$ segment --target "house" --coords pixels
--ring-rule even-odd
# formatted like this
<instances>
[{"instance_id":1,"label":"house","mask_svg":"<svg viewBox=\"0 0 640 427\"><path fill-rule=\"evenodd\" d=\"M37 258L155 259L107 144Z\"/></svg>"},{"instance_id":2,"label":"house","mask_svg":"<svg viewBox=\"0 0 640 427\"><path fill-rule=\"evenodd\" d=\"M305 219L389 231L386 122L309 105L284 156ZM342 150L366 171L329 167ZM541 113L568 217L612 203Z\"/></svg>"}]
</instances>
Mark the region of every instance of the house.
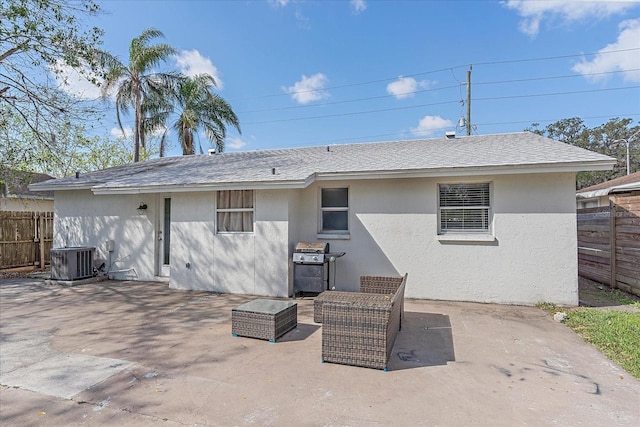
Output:
<instances>
[{"instance_id":1,"label":"house","mask_svg":"<svg viewBox=\"0 0 640 427\"><path fill-rule=\"evenodd\" d=\"M597 207L609 206L611 194L622 193L640 190L640 172L636 172L631 174L620 177L598 184L581 189L576 194L576 203L578 209Z\"/></svg>"},{"instance_id":2,"label":"house","mask_svg":"<svg viewBox=\"0 0 640 427\"><path fill-rule=\"evenodd\" d=\"M29 190L28 185L34 183L55 179L51 175L8 169L4 168L0 168L0 211L52 212L54 207L54 203L53 199L54 195L52 191L44 192L37 192Z\"/></svg>"},{"instance_id":3,"label":"house","mask_svg":"<svg viewBox=\"0 0 640 427\"><path fill-rule=\"evenodd\" d=\"M578 303L575 189L575 172L612 169L615 159L530 133L521 133L293 148L156 159L32 185L31 190L55 191L55 247L96 246L96 256L103 259L112 277L119 279L166 280L174 288L285 297L293 294L292 255L297 241L330 242L331 250L347 253L335 262L331 286L341 290L356 290L360 275L408 275L406 297L518 304L545 302L574 305Z\"/></svg>"}]
</instances>

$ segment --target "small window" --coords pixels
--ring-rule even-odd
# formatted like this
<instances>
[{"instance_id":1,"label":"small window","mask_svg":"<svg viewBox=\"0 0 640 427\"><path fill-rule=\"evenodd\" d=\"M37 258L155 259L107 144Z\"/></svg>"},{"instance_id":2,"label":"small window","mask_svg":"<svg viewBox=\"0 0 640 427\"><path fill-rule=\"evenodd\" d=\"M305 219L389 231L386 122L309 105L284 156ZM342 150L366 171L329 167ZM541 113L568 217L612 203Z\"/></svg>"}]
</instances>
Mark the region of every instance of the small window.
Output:
<instances>
[{"instance_id":1,"label":"small window","mask_svg":"<svg viewBox=\"0 0 640 427\"><path fill-rule=\"evenodd\" d=\"M226 191L218 191L216 211L217 217L217 232L253 232L254 204L253 190L228 190Z\"/></svg>"},{"instance_id":2,"label":"small window","mask_svg":"<svg viewBox=\"0 0 640 427\"><path fill-rule=\"evenodd\" d=\"M320 229L322 233L347 233L349 229L348 224L349 209L348 196L348 188L323 188L321 191L321 213L320 211L321 224Z\"/></svg>"},{"instance_id":3,"label":"small window","mask_svg":"<svg viewBox=\"0 0 640 427\"><path fill-rule=\"evenodd\" d=\"M479 183L477 184L439 184L439 233L462 232L466 233L483 232L488 232L490 228L490 183Z\"/></svg>"}]
</instances>

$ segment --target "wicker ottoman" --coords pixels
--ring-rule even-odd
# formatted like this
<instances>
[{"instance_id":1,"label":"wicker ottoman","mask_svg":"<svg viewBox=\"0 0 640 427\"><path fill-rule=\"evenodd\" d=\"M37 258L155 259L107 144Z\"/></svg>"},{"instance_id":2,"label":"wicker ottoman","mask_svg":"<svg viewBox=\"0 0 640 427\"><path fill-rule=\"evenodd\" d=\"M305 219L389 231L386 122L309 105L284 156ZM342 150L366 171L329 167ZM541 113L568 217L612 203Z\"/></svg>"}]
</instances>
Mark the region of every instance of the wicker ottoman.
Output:
<instances>
[{"instance_id":1,"label":"wicker ottoman","mask_svg":"<svg viewBox=\"0 0 640 427\"><path fill-rule=\"evenodd\" d=\"M232 335L263 339L273 342L287 332L297 327L297 305L295 302L276 300L260 299L256 299L232 309Z\"/></svg>"}]
</instances>

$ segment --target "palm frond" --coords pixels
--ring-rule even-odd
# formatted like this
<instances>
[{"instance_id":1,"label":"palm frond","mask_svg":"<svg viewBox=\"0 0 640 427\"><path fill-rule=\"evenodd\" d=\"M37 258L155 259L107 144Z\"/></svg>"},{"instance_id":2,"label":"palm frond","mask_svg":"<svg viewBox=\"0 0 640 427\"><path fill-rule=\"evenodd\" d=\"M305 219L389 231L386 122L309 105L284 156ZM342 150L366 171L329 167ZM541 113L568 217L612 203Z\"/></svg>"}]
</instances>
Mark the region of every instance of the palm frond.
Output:
<instances>
[{"instance_id":1,"label":"palm frond","mask_svg":"<svg viewBox=\"0 0 640 427\"><path fill-rule=\"evenodd\" d=\"M110 88L117 87L116 102L118 121L121 128L120 112L128 112L129 108L134 109L134 161L138 161L138 153L141 144L144 149L147 135L164 125L172 113L172 106L169 100L173 98L183 78L179 73L154 73L153 69L178 51L165 43L152 44L153 40L164 36L162 32L154 28L147 28L137 37L133 38L130 42L128 64L124 65L115 56L105 55L101 60L108 65L105 76L104 97Z\"/></svg>"},{"instance_id":2,"label":"palm frond","mask_svg":"<svg viewBox=\"0 0 640 427\"><path fill-rule=\"evenodd\" d=\"M164 34L159 30L156 29L152 27L150 27L146 29L136 38L140 43L141 45L145 45L151 40L157 38L164 38Z\"/></svg>"},{"instance_id":3,"label":"palm frond","mask_svg":"<svg viewBox=\"0 0 640 427\"><path fill-rule=\"evenodd\" d=\"M162 75L147 83L147 89L149 93L167 93L166 89L168 85L173 87L172 97L175 104L174 112L178 116L171 126L175 131L183 150L183 154L195 154L194 138L198 136L198 130L202 130L209 141L216 145L217 152L222 152L224 148L224 142L227 126L233 126L240 132L239 120L229 104L221 97L213 92L216 86L215 79L207 74L201 74L191 77L168 75Z\"/></svg>"},{"instance_id":4,"label":"palm frond","mask_svg":"<svg viewBox=\"0 0 640 427\"><path fill-rule=\"evenodd\" d=\"M147 46L140 49L136 58L136 64L138 65L138 69L142 72L146 72L151 70L161 62L165 60L170 56L177 53L177 50L166 44L159 44L161 45Z\"/></svg>"},{"instance_id":5,"label":"palm frond","mask_svg":"<svg viewBox=\"0 0 640 427\"><path fill-rule=\"evenodd\" d=\"M116 116L118 125L123 134L123 138L126 138L126 136L123 125L122 124L120 116L120 109L117 103L116 106Z\"/></svg>"}]
</instances>

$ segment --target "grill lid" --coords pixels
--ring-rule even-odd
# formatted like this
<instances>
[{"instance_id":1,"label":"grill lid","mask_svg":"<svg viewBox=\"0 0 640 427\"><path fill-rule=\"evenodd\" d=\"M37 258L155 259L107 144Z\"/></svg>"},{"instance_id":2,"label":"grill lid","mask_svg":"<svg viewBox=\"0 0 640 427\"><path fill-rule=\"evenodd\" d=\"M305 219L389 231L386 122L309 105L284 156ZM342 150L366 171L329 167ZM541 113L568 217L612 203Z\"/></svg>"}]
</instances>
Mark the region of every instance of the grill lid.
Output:
<instances>
[{"instance_id":1,"label":"grill lid","mask_svg":"<svg viewBox=\"0 0 640 427\"><path fill-rule=\"evenodd\" d=\"M329 242L298 242L295 247L295 252L302 253L325 253L329 252Z\"/></svg>"}]
</instances>

